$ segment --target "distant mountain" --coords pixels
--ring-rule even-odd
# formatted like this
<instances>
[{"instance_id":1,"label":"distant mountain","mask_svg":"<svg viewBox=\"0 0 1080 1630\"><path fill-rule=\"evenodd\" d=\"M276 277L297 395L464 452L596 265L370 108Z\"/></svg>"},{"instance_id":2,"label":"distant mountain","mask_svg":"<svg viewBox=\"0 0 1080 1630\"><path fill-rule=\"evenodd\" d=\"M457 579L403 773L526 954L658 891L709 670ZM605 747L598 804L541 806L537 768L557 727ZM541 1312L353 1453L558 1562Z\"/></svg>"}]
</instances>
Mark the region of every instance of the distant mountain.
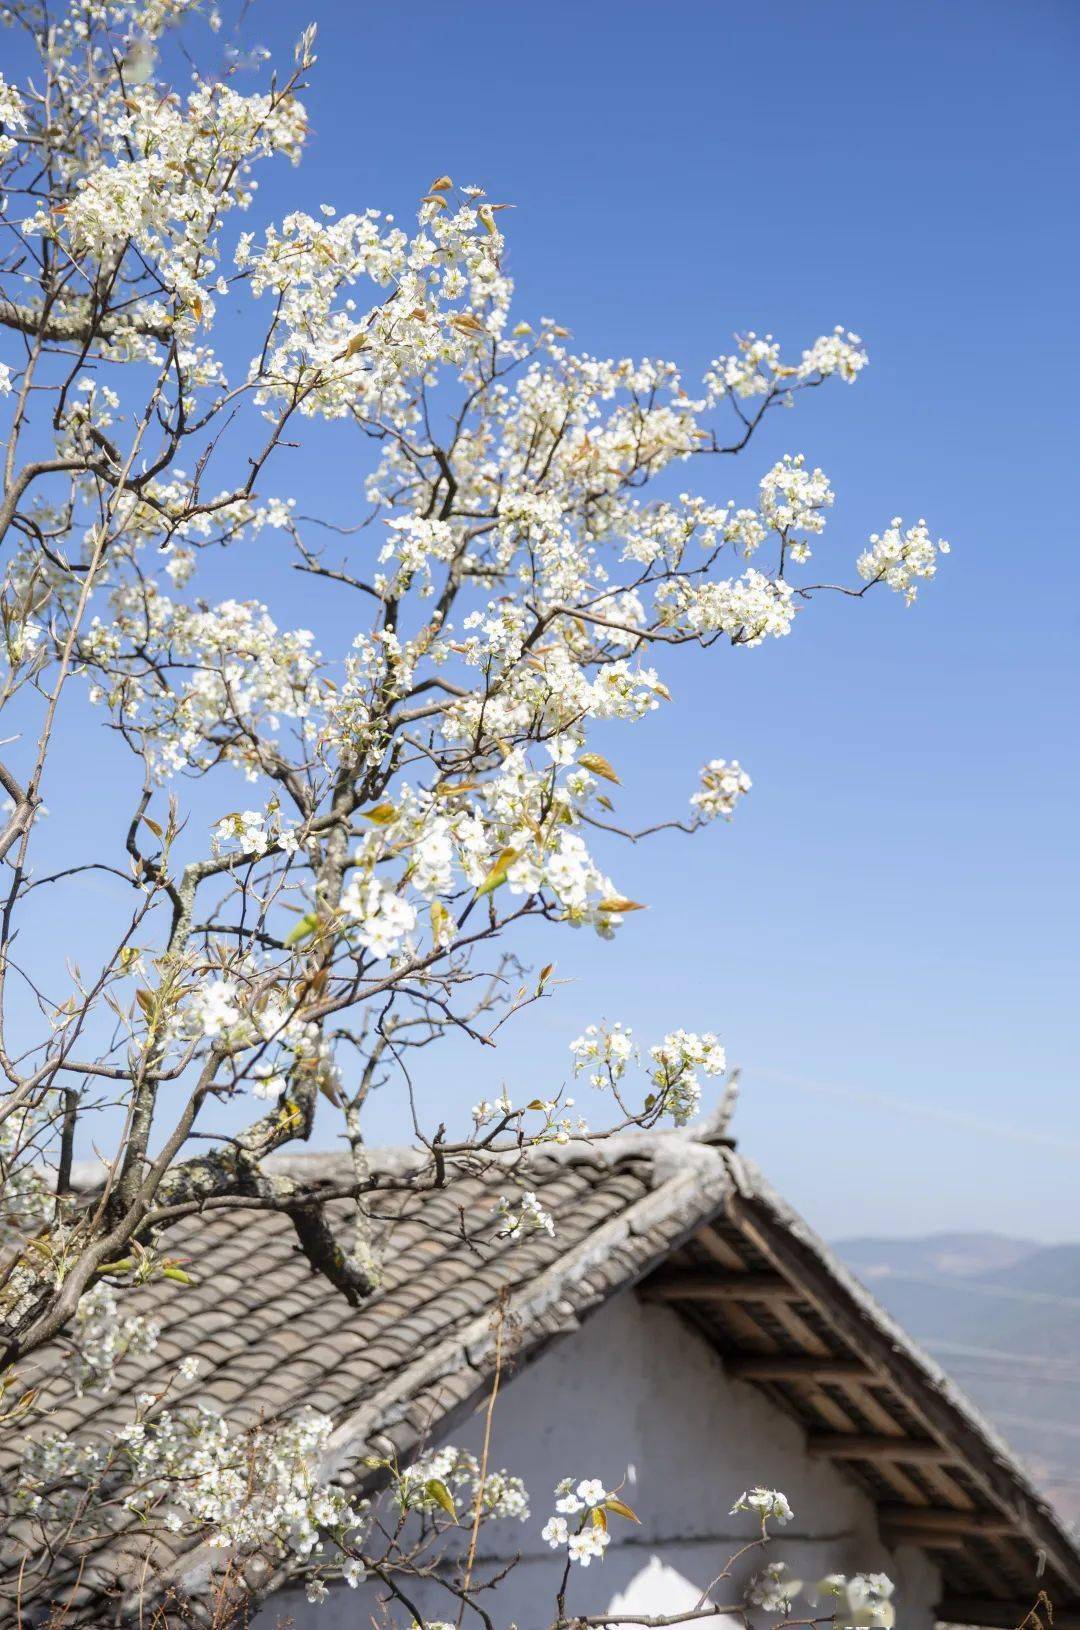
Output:
<instances>
[{"instance_id":1,"label":"distant mountain","mask_svg":"<svg viewBox=\"0 0 1080 1630\"><path fill-rule=\"evenodd\" d=\"M1080 1244L1052 1246L992 1233L954 1233L903 1239L862 1237L838 1242L835 1249L905 1329L943 1366L1027 1463L1032 1476L1070 1521L1080 1521Z\"/></svg>"},{"instance_id":2,"label":"distant mountain","mask_svg":"<svg viewBox=\"0 0 1080 1630\"><path fill-rule=\"evenodd\" d=\"M910 1239L855 1238L841 1242L839 1249L850 1264L857 1268L862 1278L881 1277L900 1271L930 1273L942 1277L963 1277L1013 1266L1041 1249L1036 1243L991 1233L942 1233Z\"/></svg>"}]
</instances>

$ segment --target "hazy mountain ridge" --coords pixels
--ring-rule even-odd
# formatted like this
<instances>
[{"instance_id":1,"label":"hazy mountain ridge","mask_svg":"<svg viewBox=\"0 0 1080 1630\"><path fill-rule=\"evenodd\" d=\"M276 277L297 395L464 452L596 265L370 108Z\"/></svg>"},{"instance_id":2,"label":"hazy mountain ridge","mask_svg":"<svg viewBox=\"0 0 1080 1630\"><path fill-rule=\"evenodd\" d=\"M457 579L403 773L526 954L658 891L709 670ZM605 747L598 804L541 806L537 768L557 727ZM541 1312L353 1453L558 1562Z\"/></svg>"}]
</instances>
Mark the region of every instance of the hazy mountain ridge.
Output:
<instances>
[{"instance_id":1,"label":"hazy mountain ridge","mask_svg":"<svg viewBox=\"0 0 1080 1630\"><path fill-rule=\"evenodd\" d=\"M997 1234L974 1233L940 1233L909 1239L862 1237L842 1240L837 1248L848 1263L856 1267L864 1278L872 1275L885 1276L900 1270L930 1272L946 1277L963 1277L1001 1269L1006 1270L1044 1249L1034 1242Z\"/></svg>"},{"instance_id":2,"label":"hazy mountain ridge","mask_svg":"<svg viewBox=\"0 0 1080 1630\"><path fill-rule=\"evenodd\" d=\"M989 1233L947 1233L908 1239L861 1237L837 1242L838 1253L912 1336L947 1370L1026 1462L1034 1478L1069 1520L1080 1521L1080 1244L1043 1245L1033 1241Z\"/></svg>"}]
</instances>

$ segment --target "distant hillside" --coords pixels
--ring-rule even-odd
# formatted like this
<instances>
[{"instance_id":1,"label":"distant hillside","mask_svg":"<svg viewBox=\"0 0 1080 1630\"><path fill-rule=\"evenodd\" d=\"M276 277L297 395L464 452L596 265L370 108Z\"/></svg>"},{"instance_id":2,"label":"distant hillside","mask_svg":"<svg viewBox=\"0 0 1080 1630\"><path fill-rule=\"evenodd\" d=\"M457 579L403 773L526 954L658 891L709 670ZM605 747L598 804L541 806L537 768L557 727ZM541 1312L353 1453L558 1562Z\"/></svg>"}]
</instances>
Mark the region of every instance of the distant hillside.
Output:
<instances>
[{"instance_id":1,"label":"distant hillside","mask_svg":"<svg viewBox=\"0 0 1080 1630\"><path fill-rule=\"evenodd\" d=\"M1040 1247L1032 1242L992 1233L942 1233L910 1239L855 1238L841 1242L839 1249L850 1264L857 1268L862 1276L873 1275L880 1277L902 1271L929 1273L944 1277L962 1277L1010 1267L1039 1251Z\"/></svg>"},{"instance_id":2,"label":"distant hillside","mask_svg":"<svg viewBox=\"0 0 1080 1630\"><path fill-rule=\"evenodd\" d=\"M908 1239L857 1238L838 1242L836 1250L897 1320L951 1375L1027 1463L1032 1476L1068 1519L1080 1523L1080 1244L1051 1246L995 1234L959 1233Z\"/></svg>"}]
</instances>

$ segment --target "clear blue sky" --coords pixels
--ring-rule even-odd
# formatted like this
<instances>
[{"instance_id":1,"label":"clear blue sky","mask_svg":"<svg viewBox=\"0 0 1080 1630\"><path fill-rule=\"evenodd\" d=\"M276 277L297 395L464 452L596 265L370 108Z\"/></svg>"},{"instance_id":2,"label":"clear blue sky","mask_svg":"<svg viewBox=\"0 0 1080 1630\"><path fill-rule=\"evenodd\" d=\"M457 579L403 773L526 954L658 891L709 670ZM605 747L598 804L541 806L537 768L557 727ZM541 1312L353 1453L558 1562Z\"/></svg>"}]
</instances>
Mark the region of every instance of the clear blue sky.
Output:
<instances>
[{"instance_id":1,"label":"clear blue sky","mask_svg":"<svg viewBox=\"0 0 1080 1630\"><path fill-rule=\"evenodd\" d=\"M616 874L628 893L652 903L611 946L570 933L543 948L576 983L508 1036L499 1057L456 1054L451 1085L431 1054L426 1093L468 1104L506 1078L515 1093L562 1078L568 1040L598 1015L631 1020L646 1040L677 1024L718 1029L745 1073L739 1139L810 1219L831 1235L965 1227L1080 1238L1080 1105L1077 1094L1077 520L1077 82L1080 77L1080 9L1071 1L797 0L549 3L360 4L347 0L260 0L247 34L283 53L310 14L321 30L309 104L314 132L304 166L264 179L258 214L321 202L410 213L415 197L442 171L518 205L508 225L523 315L555 315L590 352L671 355L693 377L738 329L772 330L795 349L840 321L865 337L873 363L856 386L814 393L741 460L703 478L710 496L747 496L778 453L801 450L827 470L839 495L819 558L844 563L891 515L924 516L955 552L912 611L893 596L816 605L790 639L751 653L721 650L682 674L677 708L618 742L627 809L656 810L659 790L681 800L704 756L739 756L756 783L734 826L625 855ZM355 470L311 434L293 488L344 515L360 501Z\"/></svg>"},{"instance_id":2,"label":"clear blue sky","mask_svg":"<svg viewBox=\"0 0 1080 1630\"><path fill-rule=\"evenodd\" d=\"M511 1082L563 1069L563 1043L597 1013L630 1019L649 1035L674 1023L717 1027L745 1071L739 1137L807 1214L830 1232L990 1226L1060 1238L1080 1236L1080 1103L1077 1092L1077 617L1080 543L1072 479L1080 423L1076 221L1080 10L1071 2L798 0L550 3L261 4L252 25L274 47L311 12L320 23L311 148L301 173L280 178L282 194L309 188L336 206L408 209L419 187L444 170L518 204L508 227L522 305L565 321L579 345L599 353L658 352L698 370L736 328L770 330L797 345L841 320L866 338L873 363L856 388L823 391L771 429L771 440L712 480L743 492L778 451L802 449L831 474L839 496L830 527L838 559L892 514L925 515L955 553L913 611L881 594L872 603L819 605L792 639L755 652L716 652L650 735L619 747L629 797L646 806L656 766L673 790L688 784L702 752L741 756L756 786L733 827L626 856L618 875L653 906L611 947L577 936L558 946L559 970L578 981L535 1022L508 1035L501 1067ZM1012 1139L964 1122L1014 1128Z\"/></svg>"}]
</instances>

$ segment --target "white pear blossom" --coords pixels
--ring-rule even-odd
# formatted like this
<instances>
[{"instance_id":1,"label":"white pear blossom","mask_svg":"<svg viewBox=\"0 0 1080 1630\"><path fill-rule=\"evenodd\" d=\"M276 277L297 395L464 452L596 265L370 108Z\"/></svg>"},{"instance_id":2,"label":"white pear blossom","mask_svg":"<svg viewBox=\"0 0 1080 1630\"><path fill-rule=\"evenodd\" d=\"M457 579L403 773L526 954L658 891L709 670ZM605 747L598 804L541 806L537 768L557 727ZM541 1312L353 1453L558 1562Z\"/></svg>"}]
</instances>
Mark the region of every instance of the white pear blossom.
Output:
<instances>
[{"instance_id":1,"label":"white pear blossom","mask_svg":"<svg viewBox=\"0 0 1080 1630\"><path fill-rule=\"evenodd\" d=\"M712 820L718 817L731 819L738 801L751 790L752 782L737 760L712 759L700 771L701 787L690 799L691 806L703 820Z\"/></svg>"},{"instance_id":2,"label":"white pear blossom","mask_svg":"<svg viewBox=\"0 0 1080 1630\"><path fill-rule=\"evenodd\" d=\"M0 132L0 162L7 158L17 148L17 140L10 132L24 132L27 128L27 110L21 94L0 73L0 126L5 127Z\"/></svg>"},{"instance_id":3,"label":"white pear blossom","mask_svg":"<svg viewBox=\"0 0 1080 1630\"><path fill-rule=\"evenodd\" d=\"M594 1559L602 1560L611 1537L606 1528L590 1524L570 1536L567 1545L569 1560L586 1569Z\"/></svg>"},{"instance_id":4,"label":"white pear blossom","mask_svg":"<svg viewBox=\"0 0 1080 1630\"><path fill-rule=\"evenodd\" d=\"M710 1077L722 1074L726 1067L726 1055L715 1035L710 1032L700 1034L680 1029L665 1036L662 1042L650 1049L650 1081L663 1112L670 1113L677 1125L683 1125L693 1118L700 1106L701 1090L698 1072Z\"/></svg>"},{"instance_id":5,"label":"white pear blossom","mask_svg":"<svg viewBox=\"0 0 1080 1630\"><path fill-rule=\"evenodd\" d=\"M903 594L907 605L914 603L918 592L917 579L930 579L937 573L937 556L950 553L950 545L942 539L934 543L924 520L904 531L902 518L895 517L883 534L871 534L870 547L859 556L856 566L860 576L869 583L883 581L895 591Z\"/></svg>"},{"instance_id":6,"label":"white pear blossom","mask_svg":"<svg viewBox=\"0 0 1080 1630\"><path fill-rule=\"evenodd\" d=\"M541 1204L536 1193L526 1190L516 1204L504 1195L498 1198L496 1209L500 1218L499 1235L516 1242L529 1233L542 1232L553 1238L555 1231L554 1220Z\"/></svg>"},{"instance_id":7,"label":"white pear blossom","mask_svg":"<svg viewBox=\"0 0 1080 1630\"><path fill-rule=\"evenodd\" d=\"M451 1446L445 1446L421 1458L397 1475L393 1487L394 1499L401 1510L434 1512L444 1509L441 1500L443 1490L459 1497L461 1506L475 1511L478 1495L482 1514L486 1517L526 1521L530 1514L528 1495L522 1480L504 1470L488 1470L482 1478L479 1463L470 1452Z\"/></svg>"},{"instance_id":8,"label":"white pear blossom","mask_svg":"<svg viewBox=\"0 0 1080 1630\"><path fill-rule=\"evenodd\" d=\"M616 1084L623 1078L629 1065L637 1055L632 1030L619 1023L609 1025L591 1025L570 1044L574 1074L579 1075L587 1071L590 1084L599 1089Z\"/></svg>"},{"instance_id":9,"label":"white pear blossom","mask_svg":"<svg viewBox=\"0 0 1080 1630\"><path fill-rule=\"evenodd\" d=\"M788 1577L787 1564L782 1561L772 1561L751 1578L746 1591L747 1604L772 1613L787 1614L792 1601L802 1589L802 1581Z\"/></svg>"},{"instance_id":10,"label":"white pear blossom","mask_svg":"<svg viewBox=\"0 0 1080 1630\"><path fill-rule=\"evenodd\" d=\"M727 634L734 643L751 647L759 645L767 638L782 637L790 632L797 608L793 601L793 588L786 580L770 578L751 567L740 578L696 583L680 577L661 585L657 597L664 623L703 637L714 634Z\"/></svg>"},{"instance_id":11,"label":"white pear blossom","mask_svg":"<svg viewBox=\"0 0 1080 1630\"><path fill-rule=\"evenodd\" d=\"M541 1536L551 1548L556 1549L567 1544L569 1537L568 1525L565 1518L561 1516L552 1516L545 1524L541 1531Z\"/></svg>"},{"instance_id":12,"label":"white pear blossom","mask_svg":"<svg viewBox=\"0 0 1080 1630\"><path fill-rule=\"evenodd\" d=\"M239 1003L239 990L236 982L230 979L219 979L207 982L193 993L188 1009L188 1014L197 1031L209 1040L216 1040L240 1020L242 1015Z\"/></svg>"},{"instance_id":13,"label":"white pear blossom","mask_svg":"<svg viewBox=\"0 0 1080 1630\"><path fill-rule=\"evenodd\" d=\"M252 1550L299 1561L311 1601L363 1578L370 1514L321 1472L331 1424L311 1413L245 1428L188 1399L198 1354L157 1369L108 1443L80 1445L54 1429L76 1391L109 1387L126 1356L151 1350L157 1331L124 1297L159 1269L154 1219L190 1202L283 1204L305 1185L262 1164L297 1139L345 1133L355 1160L354 1248L331 1260L350 1300L368 1296L383 1246L368 1214L363 1154L368 1098L412 1077L413 1051L455 1031L485 1045L520 1008L551 998L553 960L519 971L527 934L589 927L605 940L642 922L616 876L619 837L729 817L751 785L737 758L707 761L687 811L666 807L663 777L635 778L625 734L676 706L682 646L719 661L722 642L755 649L810 624L821 593L800 570L838 504L826 475L793 449L721 500L691 490L694 477L748 442L765 414L867 366L861 339L841 327L786 352L772 335L743 334L695 380L664 356L596 356L556 322L517 310L503 201L439 175L401 221L374 204L305 201L281 215L261 177L303 154L315 28L303 30L292 66L266 71L261 48L187 78L201 51L167 33L222 21L198 0L94 0L48 7L16 7L26 62L18 89L0 75L0 165L12 246L0 274L0 433L13 474L0 585L0 708L9 707L8 896L0 958L39 942L32 910L94 866L102 913L62 908L67 972L35 982L16 1040L0 1034L18 1106L0 1127L5 1285L27 1366L70 1285L87 1286L57 1340L68 1366L31 1404L31 1447L4 1515L39 1524L46 1574L54 1543L92 1544L114 1517L236 1553L238 1581ZM674 1030L643 1054L628 1027L593 1024L572 1043L573 1071L610 1096L617 1125L686 1124L725 1057L716 1035ZM484 1163L590 1133L553 1082L529 1098L478 1082L469 1130L418 1127L422 1184L441 1160ZM63 785L83 687L111 748L101 783L124 813L119 842L53 868L37 786ZM448 1448L383 1468L401 1523L428 1533L452 1505L520 1519L529 1509L521 1482ZM589 1477L560 1484L543 1540L582 1568L603 1555L620 1501ZM914 596L949 547L897 519L859 557L855 582ZM55 1184L70 1151L70 1103L80 1150L112 1138L108 1202L85 1209ZM511 1242L554 1233L554 1219L528 1190L500 1198L488 1232ZM348 477L320 500L288 492L291 450L340 459ZM888 1590L862 1575L844 1583L840 1622L888 1630ZM753 1489L740 1508L785 1521L783 1496ZM151 1195L138 1175L169 1148L178 1151ZM104 1277L91 1254L108 1230L123 1238ZM644 1069L639 1108L626 1089L632 1066Z\"/></svg>"},{"instance_id":14,"label":"white pear blossom","mask_svg":"<svg viewBox=\"0 0 1080 1630\"><path fill-rule=\"evenodd\" d=\"M417 916L415 907L408 901L400 897L390 884L376 877L366 875L354 877L342 896L341 908L344 915L355 922L355 939L377 959L390 958L398 953L416 926Z\"/></svg>"},{"instance_id":15,"label":"white pear blossom","mask_svg":"<svg viewBox=\"0 0 1080 1630\"><path fill-rule=\"evenodd\" d=\"M784 1526L793 1519L794 1514L786 1496L779 1491L760 1487L754 1487L740 1495L733 1505L730 1514L734 1515L743 1512L751 1512L759 1516L763 1526L767 1521L773 1520Z\"/></svg>"},{"instance_id":16,"label":"white pear blossom","mask_svg":"<svg viewBox=\"0 0 1080 1630\"><path fill-rule=\"evenodd\" d=\"M117 1366L128 1356L153 1352L159 1341L161 1328L158 1322L140 1313L121 1314L117 1292L109 1285L100 1281L79 1300L70 1332L71 1348L71 1372L75 1393L111 1391L115 1384Z\"/></svg>"},{"instance_id":17,"label":"white pear blossom","mask_svg":"<svg viewBox=\"0 0 1080 1630\"><path fill-rule=\"evenodd\" d=\"M849 1576L837 1573L829 1575L807 1590L808 1599L816 1606L820 1599L834 1598L839 1602L832 1621L838 1630L891 1630L895 1623L895 1609L891 1600L894 1590L893 1582L884 1573L862 1573Z\"/></svg>"}]
</instances>

